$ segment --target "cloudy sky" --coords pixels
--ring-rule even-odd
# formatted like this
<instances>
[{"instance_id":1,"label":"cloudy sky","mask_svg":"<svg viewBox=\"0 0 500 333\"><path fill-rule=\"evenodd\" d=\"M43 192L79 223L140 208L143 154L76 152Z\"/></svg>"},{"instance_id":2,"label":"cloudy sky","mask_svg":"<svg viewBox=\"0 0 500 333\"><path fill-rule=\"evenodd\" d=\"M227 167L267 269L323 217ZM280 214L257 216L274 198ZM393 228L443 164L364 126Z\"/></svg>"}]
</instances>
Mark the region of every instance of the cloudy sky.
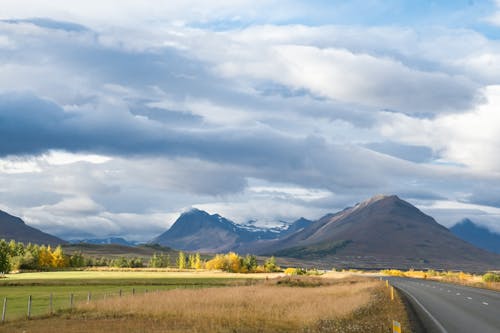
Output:
<instances>
[{"instance_id":1,"label":"cloudy sky","mask_svg":"<svg viewBox=\"0 0 500 333\"><path fill-rule=\"evenodd\" d=\"M2 0L0 16L0 208L43 230L67 238L116 235L143 241L163 232L184 209L195 207L226 216L240 223L254 218L263 223L305 217L315 219L380 193L400 195L448 227L466 216L500 233L500 1L460 0L422 1L386 0L320 1L211 0L201 1L104 0Z\"/></svg>"}]
</instances>

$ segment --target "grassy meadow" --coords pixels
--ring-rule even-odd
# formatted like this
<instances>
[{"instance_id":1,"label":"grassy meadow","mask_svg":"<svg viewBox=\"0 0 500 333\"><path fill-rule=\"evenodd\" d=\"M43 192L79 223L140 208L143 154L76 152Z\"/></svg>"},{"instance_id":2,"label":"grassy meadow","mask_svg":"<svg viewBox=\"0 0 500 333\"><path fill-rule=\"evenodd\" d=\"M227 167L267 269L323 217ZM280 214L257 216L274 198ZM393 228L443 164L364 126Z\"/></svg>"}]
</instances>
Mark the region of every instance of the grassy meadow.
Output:
<instances>
[{"instance_id":1,"label":"grassy meadow","mask_svg":"<svg viewBox=\"0 0 500 333\"><path fill-rule=\"evenodd\" d=\"M285 277L274 274L235 274L215 272L119 272L83 271L77 272L30 273L13 275L0 281L0 297L7 295L13 307L18 301L19 319L12 317L0 327L1 332L211 332L387 332L393 319L398 319L409 333L408 320L400 299L391 302L385 285L378 280L344 275L336 276L330 274L325 277ZM53 315L48 315L48 303L41 302L33 319L25 320L27 294L32 294L34 302L50 292L54 293L54 304L61 304ZM75 304L72 309L68 309L70 292L75 294ZM91 302L87 302L88 290L93 290ZM122 296L117 295L121 288ZM132 296L132 287L136 292Z\"/></svg>"},{"instance_id":2,"label":"grassy meadow","mask_svg":"<svg viewBox=\"0 0 500 333\"><path fill-rule=\"evenodd\" d=\"M32 317L43 316L50 313L50 297L52 293L52 310L55 312L70 308L70 295L73 294L73 304L86 303L90 294L91 302L111 297L119 297L121 291L122 298L128 295L180 288L189 288L218 287L236 283L246 283L246 279L255 279L256 277L233 274L213 272L166 272L141 270L139 271L85 271L45 272L10 274L0 280L0 303L7 297L6 320L13 320L27 317L28 296L32 296L32 306L31 313Z\"/></svg>"}]
</instances>

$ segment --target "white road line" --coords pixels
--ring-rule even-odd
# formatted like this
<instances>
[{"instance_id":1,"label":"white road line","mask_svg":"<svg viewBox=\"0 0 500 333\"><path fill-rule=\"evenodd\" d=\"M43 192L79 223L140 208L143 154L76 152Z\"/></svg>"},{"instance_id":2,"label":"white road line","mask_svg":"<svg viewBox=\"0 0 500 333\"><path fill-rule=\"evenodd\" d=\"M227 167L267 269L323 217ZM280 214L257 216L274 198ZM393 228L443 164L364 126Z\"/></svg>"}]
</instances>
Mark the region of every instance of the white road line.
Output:
<instances>
[{"instance_id":1,"label":"white road line","mask_svg":"<svg viewBox=\"0 0 500 333\"><path fill-rule=\"evenodd\" d=\"M467 297L467 299L472 300L472 297Z\"/></svg>"},{"instance_id":2,"label":"white road line","mask_svg":"<svg viewBox=\"0 0 500 333\"><path fill-rule=\"evenodd\" d=\"M461 293L456 293L457 296L461 295L459 294Z\"/></svg>"},{"instance_id":3,"label":"white road line","mask_svg":"<svg viewBox=\"0 0 500 333\"><path fill-rule=\"evenodd\" d=\"M429 317L435 324L442 333L448 333L447 331L442 325L426 308L411 294L407 291L406 290L402 290L405 294L412 298L417 304Z\"/></svg>"},{"instance_id":4,"label":"white road line","mask_svg":"<svg viewBox=\"0 0 500 333\"><path fill-rule=\"evenodd\" d=\"M482 302L482 304L486 305L490 305L486 302Z\"/></svg>"},{"instance_id":5,"label":"white road line","mask_svg":"<svg viewBox=\"0 0 500 333\"><path fill-rule=\"evenodd\" d=\"M447 290L447 292L452 292L449 290Z\"/></svg>"}]
</instances>

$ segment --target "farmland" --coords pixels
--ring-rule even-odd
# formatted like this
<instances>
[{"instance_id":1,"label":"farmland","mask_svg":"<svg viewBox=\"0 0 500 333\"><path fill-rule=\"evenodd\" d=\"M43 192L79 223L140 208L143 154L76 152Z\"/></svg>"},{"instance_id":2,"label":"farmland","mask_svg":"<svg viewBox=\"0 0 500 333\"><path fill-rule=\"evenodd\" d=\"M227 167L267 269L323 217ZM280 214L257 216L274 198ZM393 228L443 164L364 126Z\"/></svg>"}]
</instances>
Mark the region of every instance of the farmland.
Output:
<instances>
[{"instance_id":1,"label":"farmland","mask_svg":"<svg viewBox=\"0 0 500 333\"><path fill-rule=\"evenodd\" d=\"M119 296L121 291L122 296L177 288L194 288L223 286L243 280L242 275L204 272L180 272L122 271L69 271L65 272L46 272L11 274L4 279L0 280L0 296L2 300L5 296L8 301L6 320L26 317L28 297L32 295L32 307L31 316L47 315L50 311L50 297L52 293L52 311L56 311L69 308L71 304L71 295L73 295L73 303L86 302L89 297L93 301L107 297Z\"/></svg>"},{"instance_id":2,"label":"farmland","mask_svg":"<svg viewBox=\"0 0 500 333\"><path fill-rule=\"evenodd\" d=\"M327 277L280 277L276 274L232 274L216 272L168 272L132 271L128 272L82 271L77 272L28 273L12 275L1 281L0 296L9 297L9 310L18 312L16 316L12 315L0 328L0 332L110 332L162 332L168 330L174 332L256 332L302 331L311 332L364 331L381 332L386 331L392 319L397 318L407 326L406 314L399 298L394 303L389 300L387 291L380 281L357 277L346 277L342 275L337 278ZM54 296L54 315L48 315L48 299L35 307L35 300L42 299L52 292ZM27 295L33 295L33 320L25 320ZM74 307L69 309L69 296L74 293ZM92 294L91 302L87 302L89 290Z\"/></svg>"}]
</instances>

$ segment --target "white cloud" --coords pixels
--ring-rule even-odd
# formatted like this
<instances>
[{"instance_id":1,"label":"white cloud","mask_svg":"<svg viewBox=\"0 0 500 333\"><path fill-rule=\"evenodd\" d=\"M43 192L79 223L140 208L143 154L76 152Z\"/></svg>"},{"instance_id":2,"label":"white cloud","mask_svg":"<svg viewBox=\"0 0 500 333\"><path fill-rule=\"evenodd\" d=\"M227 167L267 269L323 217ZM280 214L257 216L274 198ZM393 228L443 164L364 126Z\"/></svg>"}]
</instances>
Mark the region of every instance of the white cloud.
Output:
<instances>
[{"instance_id":1,"label":"white cloud","mask_svg":"<svg viewBox=\"0 0 500 333\"><path fill-rule=\"evenodd\" d=\"M477 173L485 173L500 176L498 168L500 164L500 143L499 139L500 127L500 86L490 86L485 89L486 103L480 105L466 113L439 116L435 119L418 119L400 115L389 114L381 122L381 133L385 136L411 144L423 145L432 147L446 160L467 166Z\"/></svg>"},{"instance_id":2,"label":"white cloud","mask_svg":"<svg viewBox=\"0 0 500 333\"><path fill-rule=\"evenodd\" d=\"M500 26L500 0L495 0L496 6L497 6L497 10L491 15L485 18L486 21L493 25Z\"/></svg>"},{"instance_id":3,"label":"white cloud","mask_svg":"<svg viewBox=\"0 0 500 333\"><path fill-rule=\"evenodd\" d=\"M44 154L42 158L48 163L54 165L59 165L70 164L78 162L86 162L90 163L97 164L105 163L111 160L111 157L93 154L79 154L71 153L63 151L50 151L48 154Z\"/></svg>"},{"instance_id":4,"label":"white cloud","mask_svg":"<svg viewBox=\"0 0 500 333\"><path fill-rule=\"evenodd\" d=\"M207 22L218 19L238 20L244 18L255 18L266 14L265 8L276 8L276 1L254 0L234 0L230 1L222 0L199 1L193 0L180 1L130 0L108 0L104 1L92 0L72 2L61 0L53 0L48 3L35 0L3 0L0 18L13 18L49 17L57 20L70 21L97 26L123 26L146 22L152 26L165 21L190 22ZM272 14L273 10L269 10L268 15Z\"/></svg>"}]
</instances>

